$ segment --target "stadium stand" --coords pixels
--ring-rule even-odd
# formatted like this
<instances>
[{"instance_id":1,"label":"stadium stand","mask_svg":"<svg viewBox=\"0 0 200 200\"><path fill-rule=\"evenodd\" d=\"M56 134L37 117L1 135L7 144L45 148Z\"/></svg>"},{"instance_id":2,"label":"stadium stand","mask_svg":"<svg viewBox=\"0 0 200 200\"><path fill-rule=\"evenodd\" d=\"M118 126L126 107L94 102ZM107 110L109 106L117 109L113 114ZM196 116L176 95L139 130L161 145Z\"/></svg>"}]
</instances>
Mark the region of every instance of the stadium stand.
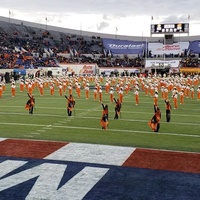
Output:
<instances>
[{"instance_id":1,"label":"stadium stand","mask_svg":"<svg viewBox=\"0 0 200 200\"><path fill-rule=\"evenodd\" d=\"M111 35L86 32L55 27L48 26L48 29L40 24L26 22L22 22L19 20L13 20L8 22L6 18L0 17L1 24L0 29L0 69L36 69L39 67L58 67L62 64L70 64L74 63L83 64L95 64L100 68L128 68L147 69L154 67L161 68L166 65L160 65L161 60L165 62L169 62L170 67L175 63L174 69L180 68L199 68L199 58L200 50L194 46L199 44L198 37L192 36L174 37L172 43L166 44L162 37L147 37L147 38L132 36L121 36ZM122 48L118 51L105 46L111 43L117 46L124 47L127 43L127 47L132 46L128 51L122 51ZM140 52L135 50L138 45L141 46ZM194 45L190 48L191 43Z\"/></svg>"}]
</instances>

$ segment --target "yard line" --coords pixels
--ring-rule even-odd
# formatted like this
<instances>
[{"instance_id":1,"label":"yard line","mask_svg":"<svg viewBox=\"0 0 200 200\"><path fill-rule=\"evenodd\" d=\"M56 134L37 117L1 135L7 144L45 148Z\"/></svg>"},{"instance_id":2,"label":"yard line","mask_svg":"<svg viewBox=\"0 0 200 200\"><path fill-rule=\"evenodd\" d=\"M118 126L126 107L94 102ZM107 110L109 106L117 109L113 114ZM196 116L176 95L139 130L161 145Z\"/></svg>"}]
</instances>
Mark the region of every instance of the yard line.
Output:
<instances>
[{"instance_id":1,"label":"yard line","mask_svg":"<svg viewBox=\"0 0 200 200\"><path fill-rule=\"evenodd\" d=\"M99 121L99 117L91 116L92 117L84 116L71 116L69 119L69 117L64 120L62 121L64 122L59 122L64 124L65 120L70 121L72 119L78 118L79 119L91 119L96 120L98 119ZM192 123L182 122L184 123L178 122L171 122L169 123L171 124L178 125L195 126L200 126L200 123ZM120 121L135 122L138 122L147 123L149 119L145 120L139 120L135 119L123 118L124 119L120 119ZM65 115L60 115L44 114L34 114L34 116L52 117L58 117L62 118L67 116ZM11 115L9 114L15 115L13 114L20 115L27 115L27 113L8 113L0 112L0 114L2 114L7 115L5 114ZM196 116L200 117L200 115L179 115L181 116L185 116L190 117L188 116L195 117L193 116L197 117ZM170 122L161 121L163 123L168 123ZM138 113L140 112L136 112L134 113ZM146 114L145 112L144 114Z\"/></svg>"},{"instance_id":2,"label":"yard line","mask_svg":"<svg viewBox=\"0 0 200 200\"><path fill-rule=\"evenodd\" d=\"M118 129L109 129L105 131L108 132L126 132L140 134L145 134L162 135L174 136L183 137L187 137L200 138L200 135L181 134L175 133L159 132L155 132L157 133L150 131L146 131L132 130L128 130L122 129L124 130ZM91 130L102 130L99 128L82 127L72 126L61 126L51 125L52 128L61 128L70 129ZM45 127L48 125L35 124L31 124L15 123L4 123L0 122L0 124L6 125L19 126L26 126Z\"/></svg>"},{"instance_id":3,"label":"yard line","mask_svg":"<svg viewBox=\"0 0 200 200\"><path fill-rule=\"evenodd\" d=\"M200 117L200 115L199 114L191 115L184 114L180 113L180 114L173 113L172 116L175 115L173 116L188 117L196 117L194 118ZM41 116L45 116L58 117L62 117L66 115L45 114L34 113L34 115ZM18 113L12 112L0 112L0 114L8 115L12 114L13 116L13 114L20 115L27 115L27 113L23 112L22 113L16 112ZM124 113L135 114L147 114L146 112L142 112L126 111L123 110L122 112ZM39 108L48 109L46 110L50 109L50 110L54 109L58 110L58 109L62 110L66 110L62 108L43 107L37 107L39 110ZM102 109L97 109L97 107L91 109L89 109L88 112L100 112L101 110ZM76 111L82 111L87 112L87 109L76 109ZM115 111L113 110L111 111L108 112L110 113L114 113ZM147 113L150 115L152 115L153 111L152 113ZM79 115L74 116L77 118L78 116ZM5 106L8 107L10 108L10 106ZM14 107L16 107L15 105ZM126 120L128 120L127 118Z\"/></svg>"}]
</instances>

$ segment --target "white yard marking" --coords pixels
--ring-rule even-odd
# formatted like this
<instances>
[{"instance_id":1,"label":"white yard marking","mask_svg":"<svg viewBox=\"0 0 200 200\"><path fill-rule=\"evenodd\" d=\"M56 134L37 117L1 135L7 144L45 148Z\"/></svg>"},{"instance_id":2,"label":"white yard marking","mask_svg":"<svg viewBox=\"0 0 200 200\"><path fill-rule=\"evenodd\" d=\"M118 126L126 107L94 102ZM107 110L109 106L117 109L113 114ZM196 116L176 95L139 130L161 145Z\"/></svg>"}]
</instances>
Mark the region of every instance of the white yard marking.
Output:
<instances>
[{"instance_id":1,"label":"white yard marking","mask_svg":"<svg viewBox=\"0 0 200 200\"><path fill-rule=\"evenodd\" d=\"M36 131L41 132L46 132L46 130L39 129Z\"/></svg>"},{"instance_id":2,"label":"white yard marking","mask_svg":"<svg viewBox=\"0 0 200 200\"><path fill-rule=\"evenodd\" d=\"M30 135L24 135L24 137L27 137L32 138L34 136Z\"/></svg>"},{"instance_id":3,"label":"white yard marking","mask_svg":"<svg viewBox=\"0 0 200 200\"><path fill-rule=\"evenodd\" d=\"M135 148L131 147L124 147L114 146L104 145L90 144L72 143L68 143L70 144L66 145L53 153L47 156L45 159L58 160L67 161L82 162L91 163L102 164L120 166L124 163L129 156L134 152Z\"/></svg>"},{"instance_id":4,"label":"white yard marking","mask_svg":"<svg viewBox=\"0 0 200 200\"><path fill-rule=\"evenodd\" d=\"M41 133L29 133L35 135L39 135Z\"/></svg>"},{"instance_id":5,"label":"white yard marking","mask_svg":"<svg viewBox=\"0 0 200 200\"><path fill-rule=\"evenodd\" d=\"M0 142L6 140L8 138L0 138Z\"/></svg>"},{"instance_id":6,"label":"white yard marking","mask_svg":"<svg viewBox=\"0 0 200 200\"><path fill-rule=\"evenodd\" d=\"M183 134L172 132L171 133L165 132L155 132L157 133L150 131L143 131L135 130L117 129L109 129L105 132L120 132L127 133L144 134L150 134L161 135L165 135L183 137L187 137L200 138L200 135L190 134ZM67 129L88 130L101 130L100 128L82 127L75 126L57 125L53 125L50 127L55 128L63 128ZM32 124L14 123L10 123L0 122L0 124L16 126L26 126L39 127L43 127L47 125L39 124ZM196 126L200 126L200 124L186 123L175 123L173 124L191 125ZM138 121L147 123L147 121L143 120L129 120L132 121ZM94 119L94 118L95 117L91 118ZM98 117L97 119L99 119Z\"/></svg>"}]
</instances>

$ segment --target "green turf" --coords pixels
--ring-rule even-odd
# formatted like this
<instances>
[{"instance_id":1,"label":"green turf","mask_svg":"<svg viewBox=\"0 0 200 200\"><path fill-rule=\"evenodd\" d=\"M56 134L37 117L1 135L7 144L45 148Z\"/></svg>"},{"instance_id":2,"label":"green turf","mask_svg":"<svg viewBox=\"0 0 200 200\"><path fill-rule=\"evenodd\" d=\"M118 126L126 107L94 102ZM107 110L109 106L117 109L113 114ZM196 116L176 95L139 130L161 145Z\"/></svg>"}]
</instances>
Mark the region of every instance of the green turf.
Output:
<instances>
[{"instance_id":1,"label":"green turf","mask_svg":"<svg viewBox=\"0 0 200 200\"><path fill-rule=\"evenodd\" d=\"M200 152L200 102L195 99L185 99L185 103L176 110L172 110L171 122L167 123L165 119L165 105L163 100L159 96L159 106L162 112L161 127L159 133L154 133L147 124L153 113L153 98L149 96L145 96L143 92L140 92L140 104L136 107L134 96L132 90L128 95L124 95L121 116L118 120L114 120L114 103L109 103L109 96L103 92L103 103L109 105L109 125L108 130L102 130L100 126L100 120L102 109L100 102L93 100L93 91L90 89L90 99L86 100L83 90L79 100L75 92L74 95L76 102L76 106L72 117L67 117L66 106L66 98L58 96L58 91L55 91L55 96L50 96L48 88L45 91L45 95L41 97L37 89L33 92L36 98L36 109L33 115L29 115L27 110L25 110L25 104L28 99L26 92L20 93L18 87L16 97L11 97L10 85L7 85L7 88L0 100L1 109L0 110L0 137L7 138L22 138L59 141L74 142L92 143L114 145L140 147L174 150L196 152Z\"/></svg>"}]
</instances>

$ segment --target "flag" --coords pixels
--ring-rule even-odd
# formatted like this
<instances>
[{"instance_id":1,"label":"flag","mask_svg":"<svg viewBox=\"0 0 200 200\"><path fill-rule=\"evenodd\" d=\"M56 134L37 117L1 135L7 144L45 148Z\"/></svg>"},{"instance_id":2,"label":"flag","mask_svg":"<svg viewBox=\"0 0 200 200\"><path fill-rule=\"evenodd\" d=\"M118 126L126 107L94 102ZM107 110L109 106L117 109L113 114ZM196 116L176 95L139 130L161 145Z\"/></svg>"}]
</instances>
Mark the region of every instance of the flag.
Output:
<instances>
[{"instance_id":1,"label":"flag","mask_svg":"<svg viewBox=\"0 0 200 200\"><path fill-rule=\"evenodd\" d=\"M47 22L47 17L45 19Z\"/></svg>"},{"instance_id":2,"label":"flag","mask_svg":"<svg viewBox=\"0 0 200 200\"><path fill-rule=\"evenodd\" d=\"M153 16L151 16L151 20L153 20Z\"/></svg>"},{"instance_id":3,"label":"flag","mask_svg":"<svg viewBox=\"0 0 200 200\"><path fill-rule=\"evenodd\" d=\"M118 28L116 26L116 31L118 31Z\"/></svg>"},{"instance_id":4,"label":"flag","mask_svg":"<svg viewBox=\"0 0 200 200\"><path fill-rule=\"evenodd\" d=\"M11 11L9 9L9 15L11 15Z\"/></svg>"},{"instance_id":5,"label":"flag","mask_svg":"<svg viewBox=\"0 0 200 200\"><path fill-rule=\"evenodd\" d=\"M190 19L190 15L188 15L188 21Z\"/></svg>"}]
</instances>

